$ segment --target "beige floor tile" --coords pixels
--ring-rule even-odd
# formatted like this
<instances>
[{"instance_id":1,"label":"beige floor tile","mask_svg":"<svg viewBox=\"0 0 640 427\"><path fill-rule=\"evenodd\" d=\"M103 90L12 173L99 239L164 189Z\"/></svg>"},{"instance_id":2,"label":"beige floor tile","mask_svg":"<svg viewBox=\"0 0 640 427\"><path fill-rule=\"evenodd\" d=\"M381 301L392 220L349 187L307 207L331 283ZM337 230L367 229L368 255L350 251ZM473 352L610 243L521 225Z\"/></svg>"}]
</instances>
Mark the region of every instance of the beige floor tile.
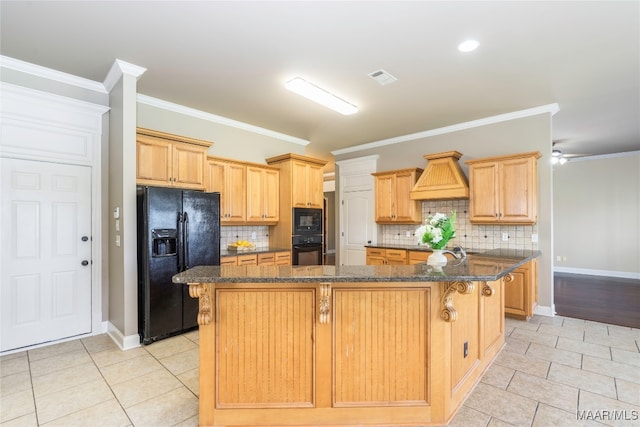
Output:
<instances>
[{"instance_id":1,"label":"beige floor tile","mask_svg":"<svg viewBox=\"0 0 640 427\"><path fill-rule=\"evenodd\" d=\"M187 371L179 375L178 374L178 379L193 393L197 396L199 396L199 368L195 368Z\"/></svg>"},{"instance_id":2,"label":"beige floor tile","mask_svg":"<svg viewBox=\"0 0 640 427\"><path fill-rule=\"evenodd\" d=\"M163 365L171 372L175 375L177 375L195 368L198 368L199 364L199 352L198 347L194 349L179 353L173 355L159 360L162 365Z\"/></svg>"},{"instance_id":3,"label":"beige floor tile","mask_svg":"<svg viewBox=\"0 0 640 427\"><path fill-rule=\"evenodd\" d=\"M42 425L42 427L52 427L56 426L63 427L122 427L131 426L132 424L125 412L115 398L112 399L62 417Z\"/></svg>"},{"instance_id":4,"label":"beige floor tile","mask_svg":"<svg viewBox=\"0 0 640 427\"><path fill-rule=\"evenodd\" d=\"M481 412L475 410L465 405L463 405L449 424L448 427L486 427L490 419L490 416Z\"/></svg>"},{"instance_id":5,"label":"beige floor tile","mask_svg":"<svg viewBox=\"0 0 640 427\"><path fill-rule=\"evenodd\" d=\"M182 387L182 383L173 375L164 369L159 369L131 380L114 385L112 389L115 395L124 408L128 408L146 400L150 399L176 389Z\"/></svg>"},{"instance_id":6,"label":"beige floor tile","mask_svg":"<svg viewBox=\"0 0 640 427\"><path fill-rule=\"evenodd\" d=\"M36 398L36 404L39 423L43 424L88 408L109 400L113 398L113 394L103 379L88 382L75 387L69 388L56 393L53 393Z\"/></svg>"},{"instance_id":7,"label":"beige floor tile","mask_svg":"<svg viewBox=\"0 0 640 427\"><path fill-rule=\"evenodd\" d=\"M82 341L84 345L87 350L91 354L107 350L119 349L119 348L109 335L105 334L93 336L87 338L83 338Z\"/></svg>"},{"instance_id":8,"label":"beige floor tile","mask_svg":"<svg viewBox=\"0 0 640 427\"><path fill-rule=\"evenodd\" d=\"M603 373L610 376L633 382L640 384L640 369L634 366L628 364L595 358L590 356L584 356L583 361L582 370Z\"/></svg>"},{"instance_id":9,"label":"beige floor tile","mask_svg":"<svg viewBox=\"0 0 640 427\"><path fill-rule=\"evenodd\" d=\"M88 353L84 349L83 350L60 354L31 362L30 366L32 377L35 377L48 374L53 372L87 363L91 363L92 361Z\"/></svg>"},{"instance_id":10,"label":"beige floor tile","mask_svg":"<svg viewBox=\"0 0 640 427\"><path fill-rule=\"evenodd\" d=\"M569 338L577 340L583 340L584 336L584 330L580 328L577 328L569 326L565 327L557 325L553 325L541 324L538 330L539 333L562 337Z\"/></svg>"},{"instance_id":11,"label":"beige floor tile","mask_svg":"<svg viewBox=\"0 0 640 427\"><path fill-rule=\"evenodd\" d=\"M540 323L532 323L521 320L509 318L510 317L506 317L505 320L505 327L512 327L518 329L524 329L533 331L537 331L539 327Z\"/></svg>"},{"instance_id":12,"label":"beige floor tile","mask_svg":"<svg viewBox=\"0 0 640 427\"><path fill-rule=\"evenodd\" d=\"M516 372L506 391L508 391L538 401L563 410L575 412L577 408L579 388L572 387L520 372Z\"/></svg>"},{"instance_id":13,"label":"beige floor tile","mask_svg":"<svg viewBox=\"0 0 640 427\"><path fill-rule=\"evenodd\" d=\"M81 340L74 340L56 344L54 344L28 351L29 359L32 363L39 360L74 352L85 351L84 347Z\"/></svg>"},{"instance_id":14,"label":"beige floor tile","mask_svg":"<svg viewBox=\"0 0 640 427\"><path fill-rule=\"evenodd\" d=\"M170 356L190 350L197 349L198 347L194 342L181 335L169 338L151 344L144 347L148 352L158 359L162 359Z\"/></svg>"},{"instance_id":15,"label":"beige floor tile","mask_svg":"<svg viewBox=\"0 0 640 427\"><path fill-rule=\"evenodd\" d=\"M503 390L507 389L507 387L512 379L515 372L513 369L496 364L492 364L487 370L483 376L481 380L483 383L488 384Z\"/></svg>"},{"instance_id":16,"label":"beige floor tile","mask_svg":"<svg viewBox=\"0 0 640 427\"><path fill-rule=\"evenodd\" d=\"M198 427L199 423L198 415L196 415L186 420L175 425L174 427Z\"/></svg>"},{"instance_id":17,"label":"beige floor tile","mask_svg":"<svg viewBox=\"0 0 640 427\"><path fill-rule=\"evenodd\" d=\"M549 347L540 344L532 343L527 351L526 356L558 363L570 366L577 368L581 368L582 356L581 354L565 350Z\"/></svg>"},{"instance_id":18,"label":"beige floor tile","mask_svg":"<svg viewBox=\"0 0 640 427\"><path fill-rule=\"evenodd\" d=\"M504 350L511 352L516 353L523 355L525 354L528 348L531 343L527 341L524 341L516 338L508 337L505 340L505 346Z\"/></svg>"},{"instance_id":19,"label":"beige floor tile","mask_svg":"<svg viewBox=\"0 0 640 427\"><path fill-rule=\"evenodd\" d=\"M138 357L148 355L148 352L144 348L140 347L124 351L116 347L116 348L93 353L91 356L97 366L101 368Z\"/></svg>"},{"instance_id":20,"label":"beige floor tile","mask_svg":"<svg viewBox=\"0 0 640 427\"><path fill-rule=\"evenodd\" d=\"M594 332L586 329L584 340L585 342L598 344L608 346L614 348L618 348L629 351L638 351L638 349L635 341L633 338L613 336L600 332Z\"/></svg>"},{"instance_id":21,"label":"beige floor tile","mask_svg":"<svg viewBox=\"0 0 640 427\"><path fill-rule=\"evenodd\" d=\"M528 322L534 324L536 323L542 325L552 325L563 326L565 318L561 316L556 316L552 317L539 315L534 315Z\"/></svg>"},{"instance_id":22,"label":"beige floor tile","mask_svg":"<svg viewBox=\"0 0 640 427\"><path fill-rule=\"evenodd\" d=\"M627 427L640 424L638 417L640 414L640 406L633 405L586 391L581 391L579 400L578 411L579 415L584 414L587 419L594 419L603 424L613 426ZM581 411L587 412L585 414Z\"/></svg>"},{"instance_id":23,"label":"beige floor tile","mask_svg":"<svg viewBox=\"0 0 640 427\"><path fill-rule=\"evenodd\" d=\"M543 333L527 330L516 328L510 337L518 339L524 341L545 345L551 347L555 347L558 339L558 337L554 335L548 335Z\"/></svg>"},{"instance_id":24,"label":"beige floor tile","mask_svg":"<svg viewBox=\"0 0 640 427\"><path fill-rule=\"evenodd\" d=\"M160 363L150 355L145 355L127 360L101 368L99 368L106 381L112 386L141 376L154 371L164 369Z\"/></svg>"},{"instance_id":25,"label":"beige floor tile","mask_svg":"<svg viewBox=\"0 0 640 427\"><path fill-rule=\"evenodd\" d=\"M196 330L183 334L182 336L194 342L199 342L199 331L197 328Z\"/></svg>"},{"instance_id":26,"label":"beige floor tile","mask_svg":"<svg viewBox=\"0 0 640 427\"><path fill-rule=\"evenodd\" d=\"M515 427L513 424L507 423L497 418L491 418L491 419L487 425L487 427Z\"/></svg>"},{"instance_id":27,"label":"beige floor tile","mask_svg":"<svg viewBox=\"0 0 640 427\"><path fill-rule=\"evenodd\" d=\"M0 425L2 427L38 427L35 411L25 415L11 420L6 422L1 422Z\"/></svg>"},{"instance_id":28,"label":"beige floor tile","mask_svg":"<svg viewBox=\"0 0 640 427\"><path fill-rule=\"evenodd\" d=\"M538 359L536 359L514 353L504 352L503 350L497 357L494 363L503 366L519 371L545 378L549 370L550 362Z\"/></svg>"},{"instance_id":29,"label":"beige floor tile","mask_svg":"<svg viewBox=\"0 0 640 427\"><path fill-rule=\"evenodd\" d=\"M585 331L600 332L608 333L608 324L599 322L591 321L587 320L586 322L585 320Z\"/></svg>"},{"instance_id":30,"label":"beige floor tile","mask_svg":"<svg viewBox=\"0 0 640 427\"><path fill-rule=\"evenodd\" d=\"M531 399L511 393L489 385L479 383L466 401L465 405L471 408L489 415L505 422L520 426L530 425L533 419L537 405L537 402Z\"/></svg>"},{"instance_id":31,"label":"beige floor tile","mask_svg":"<svg viewBox=\"0 0 640 427\"><path fill-rule=\"evenodd\" d=\"M564 427L569 427L573 426L580 427L602 427L602 424L587 420L578 420L576 411L569 412L547 405L540 403L536 412L532 427L549 427L553 426Z\"/></svg>"},{"instance_id":32,"label":"beige floor tile","mask_svg":"<svg viewBox=\"0 0 640 427\"><path fill-rule=\"evenodd\" d=\"M609 325L607 326L609 333L609 335L613 337L627 338L636 339L640 339L640 329L633 328L620 326L616 325Z\"/></svg>"},{"instance_id":33,"label":"beige floor tile","mask_svg":"<svg viewBox=\"0 0 640 427\"><path fill-rule=\"evenodd\" d=\"M559 383L584 390L615 398L616 394L614 378L596 373L570 367L569 366L552 363L547 379Z\"/></svg>"},{"instance_id":34,"label":"beige floor tile","mask_svg":"<svg viewBox=\"0 0 640 427\"><path fill-rule=\"evenodd\" d=\"M611 360L611 348L608 346L585 342L581 340L576 340L563 337L559 337L556 348L601 358Z\"/></svg>"},{"instance_id":35,"label":"beige floor tile","mask_svg":"<svg viewBox=\"0 0 640 427\"><path fill-rule=\"evenodd\" d=\"M32 391L30 390L26 390L24 391L0 396L0 422L4 423L5 421L9 421L33 413L35 414L35 408Z\"/></svg>"},{"instance_id":36,"label":"beige floor tile","mask_svg":"<svg viewBox=\"0 0 640 427\"><path fill-rule=\"evenodd\" d=\"M6 376L29 371L29 362L26 353L21 353L20 356L12 357L5 359L4 358L0 360L0 377Z\"/></svg>"},{"instance_id":37,"label":"beige floor tile","mask_svg":"<svg viewBox=\"0 0 640 427\"><path fill-rule=\"evenodd\" d=\"M616 387L617 387L618 399L619 400L638 406L640 406L640 384L635 383L619 379L615 379Z\"/></svg>"},{"instance_id":38,"label":"beige floor tile","mask_svg":"<svg viewBox=\"0 0 640 427\"><path fill-rule=\"evenodd\" d=\"M102 380L102 377L97 367L91 362L75 366L32 378L33 390L36 398L52 393L57 392L86 383L91 381Z\"/></svg>"},{"instance_id":39,"label":"beige floor tile","mask_svg":"<svg viewBox=\"0 0 640 427\"><path fill-rule=\"evenodd\" d=\"M198 399L189 391L184 387L182 387L138 404L126 409L127 414L136 427L142 427L146 426L155 427L172 426L191 418L198 413Z\"/></svg>"},{"instance_id":40,"label":"beige floor tile","mask_svg":"<svg viewBox=\"0 0 640 427\"><path fill-rule=\"evenodd\" d=\"M632 352L616 348L611 348L612 358L613 361L623 363L629 365L635 366L640 368L640 353L636 352Z\"/></svg>"},{"instance_id":41,"label":"beige floor tile","mask_svg":"<svg viewBox=\"0 0 640 427\"><path fill-rule=\"evenodd\" d=\"M31 377L29 371L25 371L11 375L3 376L0 382L0 396L6 396L27 390L31 390Z\"/></svg>"}]
</instances>

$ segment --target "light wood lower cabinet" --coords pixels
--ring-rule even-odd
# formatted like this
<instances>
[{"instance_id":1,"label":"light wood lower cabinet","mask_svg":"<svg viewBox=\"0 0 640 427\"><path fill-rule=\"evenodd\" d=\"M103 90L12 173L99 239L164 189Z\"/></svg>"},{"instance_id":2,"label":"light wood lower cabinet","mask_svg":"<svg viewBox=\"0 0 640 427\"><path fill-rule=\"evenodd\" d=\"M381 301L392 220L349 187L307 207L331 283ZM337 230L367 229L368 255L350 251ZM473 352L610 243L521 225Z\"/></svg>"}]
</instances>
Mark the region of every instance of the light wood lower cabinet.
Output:
<instances>
[{"instance_id":1,"label":"light wood lower cabinet","mask_svg":"<svg viewBox=\"0 0 640 427\"><path fill-rule=\"evenodd\" d=\"M240 266L255 265L264 266L287 265L291 265L291 254L287 251L282 251L280 252L269 252L249 254L234 255L224 256L220 258L220 266Z\"/></svg>"},{"instance_id":2,"label":"light wood lower cabinet","mask_svg":"<svg viewBox=\"0 0 640 427\"><path fill-rule=\"evenodd\" d=\"M537 292L538 272L537 263L537 258L516 269L509 275L505 277L505 312L507 316L527 320L532 317L537 306L538 301Z\"/></svg>"},{"instance_id":3,"label":"light wood lower cabinet","mask_svg":"<svg viewBox=\"0 0 640 427\"><path fill-rule=\"evenodd\" d=\"M458 282L338 283L264 283L202 284L192 295L199 295L201 314L212 306L210 322L200 324L199 424L210 426L257 425L277 425L446 424L504 345L503 281L491 282L466 282L463 290ZM457 321L447 323L441 316L443 304L449 298L458 313Z\"/></svg>"},{"instance_id":4,"label":"light wood lower cabinet","mask_svg":"<svg viewBox=\"0 0 640 427\"><path fill-rule=\"evenodd\" d=\"M369 248L366 248L366 265L407 265L407 251L400 249Z\"/></svg>"}]
</instances>

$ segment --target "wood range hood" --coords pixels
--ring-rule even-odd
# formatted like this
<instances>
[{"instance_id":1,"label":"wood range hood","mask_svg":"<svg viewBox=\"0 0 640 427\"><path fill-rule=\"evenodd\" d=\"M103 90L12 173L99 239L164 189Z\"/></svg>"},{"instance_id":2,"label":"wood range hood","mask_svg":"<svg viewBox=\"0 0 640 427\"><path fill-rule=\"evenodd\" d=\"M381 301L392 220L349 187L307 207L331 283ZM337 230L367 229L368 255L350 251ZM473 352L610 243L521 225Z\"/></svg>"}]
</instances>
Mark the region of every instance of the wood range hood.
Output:
<instances>
[{"instance_id":1,"label":"wood range hood","mask_svg":"<svg viewBox=\"0 0 640 427\"><path fill-rule=\"evenodd\" d=\"M462 155L460 152L453 151L439 153L426 155L424 157L427 161L427 165L410 193L411 200L436 200L469 199L469 188L468 181L458 162Z\"/></svg>"}]
</instances>

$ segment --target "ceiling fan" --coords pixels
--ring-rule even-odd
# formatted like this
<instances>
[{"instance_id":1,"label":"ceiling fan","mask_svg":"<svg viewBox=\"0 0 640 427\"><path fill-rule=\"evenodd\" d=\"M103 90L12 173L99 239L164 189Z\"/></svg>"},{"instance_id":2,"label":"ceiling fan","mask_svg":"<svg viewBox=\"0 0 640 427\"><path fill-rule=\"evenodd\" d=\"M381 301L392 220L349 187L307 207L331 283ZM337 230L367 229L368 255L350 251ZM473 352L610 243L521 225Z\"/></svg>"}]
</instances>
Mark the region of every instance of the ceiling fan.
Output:
<instances>
[{"instance_id":1,"label":"ceiling fan","mask_svg":"<svg viewBox=\"0 0 640 427\"><path fill-rule=\"evenodd\" d=\"M563 165L572 158L586 157L586 154L566 154L556 147L557 144L559 144L569 141L565 139L566 140L558 140L552 142L552 153L551 162L554 166L556 164Z\"/></svg>"}]
</instances>

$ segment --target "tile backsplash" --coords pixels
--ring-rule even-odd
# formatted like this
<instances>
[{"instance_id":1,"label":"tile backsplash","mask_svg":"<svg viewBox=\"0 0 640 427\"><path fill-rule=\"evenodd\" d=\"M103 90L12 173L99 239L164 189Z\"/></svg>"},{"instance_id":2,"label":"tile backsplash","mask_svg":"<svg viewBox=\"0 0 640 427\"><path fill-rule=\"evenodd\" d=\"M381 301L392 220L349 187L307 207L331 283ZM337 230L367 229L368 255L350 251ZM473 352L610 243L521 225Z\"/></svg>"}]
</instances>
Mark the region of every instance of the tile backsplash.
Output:
<instances>
[{"instance_id":1,"label":"tile backsplash","mask_svg":"<svg viewBox=\"0 0 640 427\"><path fill-rule=\"evenodd\" d=\"M469 200L452 200L448 201L422 201L422 216L425 221L429 215L437 213L450 214L452 210L456 210L456 237L450 241L446 247L450 248L461 245L465 250L509 249L519 249L538 250L538 243L533 243L531 238L532 234L537 234L537 224L531 225L478 225L469 223ZM415 245L418 239L413 235L418 225L382 225L382 244L397 245ZM507 241L502 241L503 233L508 235ZM405 237L409 231L410 237Z\"/></svg>"},{"instance_id":2,"label":"tile backsplash","mask_svg":"<svg viewBox=\"0 0 640 427\"><path fill-rule=\"evenodd\" d=\"M222 249L227 248L228 245L238 240L246 240L254 244L258 248L269 248L269 226L221 226L221 240L220 244ZM253 233L255 233L255 238L253 238Z\"/></svg>"}]
</instances>

